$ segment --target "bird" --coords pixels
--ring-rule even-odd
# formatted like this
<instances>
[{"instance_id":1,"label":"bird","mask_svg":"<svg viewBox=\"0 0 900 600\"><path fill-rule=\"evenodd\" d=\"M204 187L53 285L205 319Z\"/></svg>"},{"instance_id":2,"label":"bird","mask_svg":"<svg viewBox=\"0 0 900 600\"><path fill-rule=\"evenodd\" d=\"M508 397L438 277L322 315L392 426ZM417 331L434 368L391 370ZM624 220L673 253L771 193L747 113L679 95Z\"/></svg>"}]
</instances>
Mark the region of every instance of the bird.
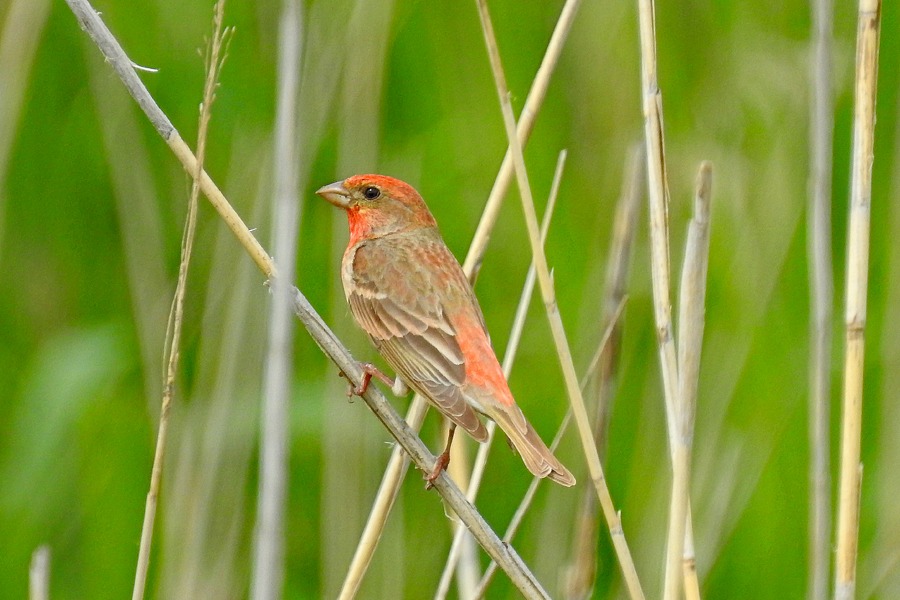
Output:
<instances>
[{"instance_id":1,"label":"bird","mask_svg":"<svg viewBox=\"0 0 900 600\"><path fill-rule=\"evenodd\" d=\"M516 403L494 351L477 298L460 265L443 240L437 224L421 195L409 184L387 175L361 174L322 187L315 193L347 213L350 240L341 260L341 280L351 314L398 377L392 379L369 363L362 363L364 374L361 385L352 390L361 396L373 375L400 393L404 384L425 398L451 422L445 451L438 457L433 471L425 477L430 488L449 462L449 452L456 426L462 427L475 441L486 442L489 434L479 414L496 421L531 473L568 487L575 485L575 477L549 450Z\"/></svg>"}]
</instances>

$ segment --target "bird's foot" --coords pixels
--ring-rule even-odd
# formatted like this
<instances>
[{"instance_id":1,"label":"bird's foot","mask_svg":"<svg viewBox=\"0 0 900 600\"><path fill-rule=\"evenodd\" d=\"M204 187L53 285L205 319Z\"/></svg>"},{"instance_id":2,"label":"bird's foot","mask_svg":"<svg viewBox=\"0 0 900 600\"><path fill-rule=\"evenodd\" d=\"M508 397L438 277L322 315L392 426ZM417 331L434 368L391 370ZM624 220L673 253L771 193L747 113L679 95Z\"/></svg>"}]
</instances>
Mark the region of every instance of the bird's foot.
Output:
<instances>
[{"instance_id":1,"label":"bird's foot","mask_svg":"<svg viewBox=\"0 0 900 600\"><path fill-rule=\"evenodd\" d=\"M450 457L449 448L448 448L436 458L435 465L432 471L424 477L426 484L425 489L430 491L434 486L434 482L448 466L450 461Z\"/></svg>"},{"instance_id":2,"label":"bird's foot","mask_svg":"<svg viewBox=\"0 0 900 600\"><path fill-rule=\"evenodd\" d=\"M448 429L448 433L446 445L444 451L436 458L435 465L431 473L425 476L426 484L426 490L430 490L434 486L434 482L447 467L450 462L450 452L456 428L456 424L451 422Z\"/></svg>"},{"instance_id":3,"label":"bird's foot","mask_svg":"<svg viewBox=\"0 0 900 600\"><path fill-rule=\"evenodd\" d=\"M393 393L399 396L405 395L409 390L399 377L393 379L385 374L372 363L365 363L361 362L359 365L363 373L359 386L354 384L348 380L348 386L347 397L362 396L367 390L373 376L378 379L390 387ZM341 372L341 376L347 378L345 373Z\"/></svg>"}]
</instances>

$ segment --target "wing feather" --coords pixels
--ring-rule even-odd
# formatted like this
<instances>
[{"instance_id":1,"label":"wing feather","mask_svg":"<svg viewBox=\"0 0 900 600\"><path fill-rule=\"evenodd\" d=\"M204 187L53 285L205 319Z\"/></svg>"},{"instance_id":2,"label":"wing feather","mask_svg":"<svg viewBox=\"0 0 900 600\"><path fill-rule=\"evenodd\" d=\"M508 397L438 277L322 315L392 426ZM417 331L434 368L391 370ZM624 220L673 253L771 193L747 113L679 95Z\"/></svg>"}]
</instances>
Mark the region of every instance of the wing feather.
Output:
<instances>
[{"instance_id":1,"label":"wing feather","mask_svg":"<svg viewBox=\"0 0 900 600\"><path fill-rule=\"evenodd\" d=\"M467 378L464 356L456 337L456 332L441 303L441 291L429 270L414 261L399 260L394 247L390 261L376 255L383 250L375 243L369 242L360 246L348 258L353 261L352 268L345 268L345 289L351 312L389 364L410 387L427 398L445 415L480 441L486 441L487 433L475 410L469 405L462 390ZM383 264L388 272L373 271L373 265ZM390 295L385 287L390 286Z\"/></svg>"}]
</instances>

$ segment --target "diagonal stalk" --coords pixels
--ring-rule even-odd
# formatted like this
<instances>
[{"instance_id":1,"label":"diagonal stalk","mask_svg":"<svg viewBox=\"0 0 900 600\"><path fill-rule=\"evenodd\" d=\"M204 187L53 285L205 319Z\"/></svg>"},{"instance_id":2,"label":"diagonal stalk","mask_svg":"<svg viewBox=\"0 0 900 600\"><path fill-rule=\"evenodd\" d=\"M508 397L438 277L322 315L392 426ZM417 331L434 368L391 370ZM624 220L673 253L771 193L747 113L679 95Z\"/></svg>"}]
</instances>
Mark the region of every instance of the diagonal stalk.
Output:
<instances>
[{"instance_id":1,"label":"diagonal stalk","mask_svg":"<svg viewBox=\"0 0 900 600\"><path fill-rule=\"evenodd\" d=\"M499 51L485 0L476 0L497 90L512 156L530 243L542 295L555 346L559 358L570 401L590 474L613 539L613 543L631 598L644 598L629 549L622 530L620 517L614 506L600 461L568 343L556 300L549 268L540 241L539 227L524 160L523 152L516 133L516 123L500 58Z\"/></svg>"}]
</instances>

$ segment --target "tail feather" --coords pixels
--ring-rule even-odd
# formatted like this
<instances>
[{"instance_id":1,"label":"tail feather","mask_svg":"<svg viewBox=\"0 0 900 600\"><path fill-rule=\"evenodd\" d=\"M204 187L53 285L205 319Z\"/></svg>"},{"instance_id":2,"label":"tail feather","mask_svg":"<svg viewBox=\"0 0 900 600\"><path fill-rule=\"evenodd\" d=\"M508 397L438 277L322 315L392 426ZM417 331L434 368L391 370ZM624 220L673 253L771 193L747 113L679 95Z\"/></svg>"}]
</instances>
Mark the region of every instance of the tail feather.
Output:
<instances>
[{"instance_id":1,"label":"tail feather","mask_svg":"<svg viewBox=\"0 0 900 600\"><path fill-rule=\"evenodd\" d=\"M529 471L536 476L549 479L563 486L570 487L576 483L574 476L551 452L531 425L523 419L524 427L515 426L506 411L502 411L492 417L506 434L519 454Z\"/></svg>"}]
</instances>

